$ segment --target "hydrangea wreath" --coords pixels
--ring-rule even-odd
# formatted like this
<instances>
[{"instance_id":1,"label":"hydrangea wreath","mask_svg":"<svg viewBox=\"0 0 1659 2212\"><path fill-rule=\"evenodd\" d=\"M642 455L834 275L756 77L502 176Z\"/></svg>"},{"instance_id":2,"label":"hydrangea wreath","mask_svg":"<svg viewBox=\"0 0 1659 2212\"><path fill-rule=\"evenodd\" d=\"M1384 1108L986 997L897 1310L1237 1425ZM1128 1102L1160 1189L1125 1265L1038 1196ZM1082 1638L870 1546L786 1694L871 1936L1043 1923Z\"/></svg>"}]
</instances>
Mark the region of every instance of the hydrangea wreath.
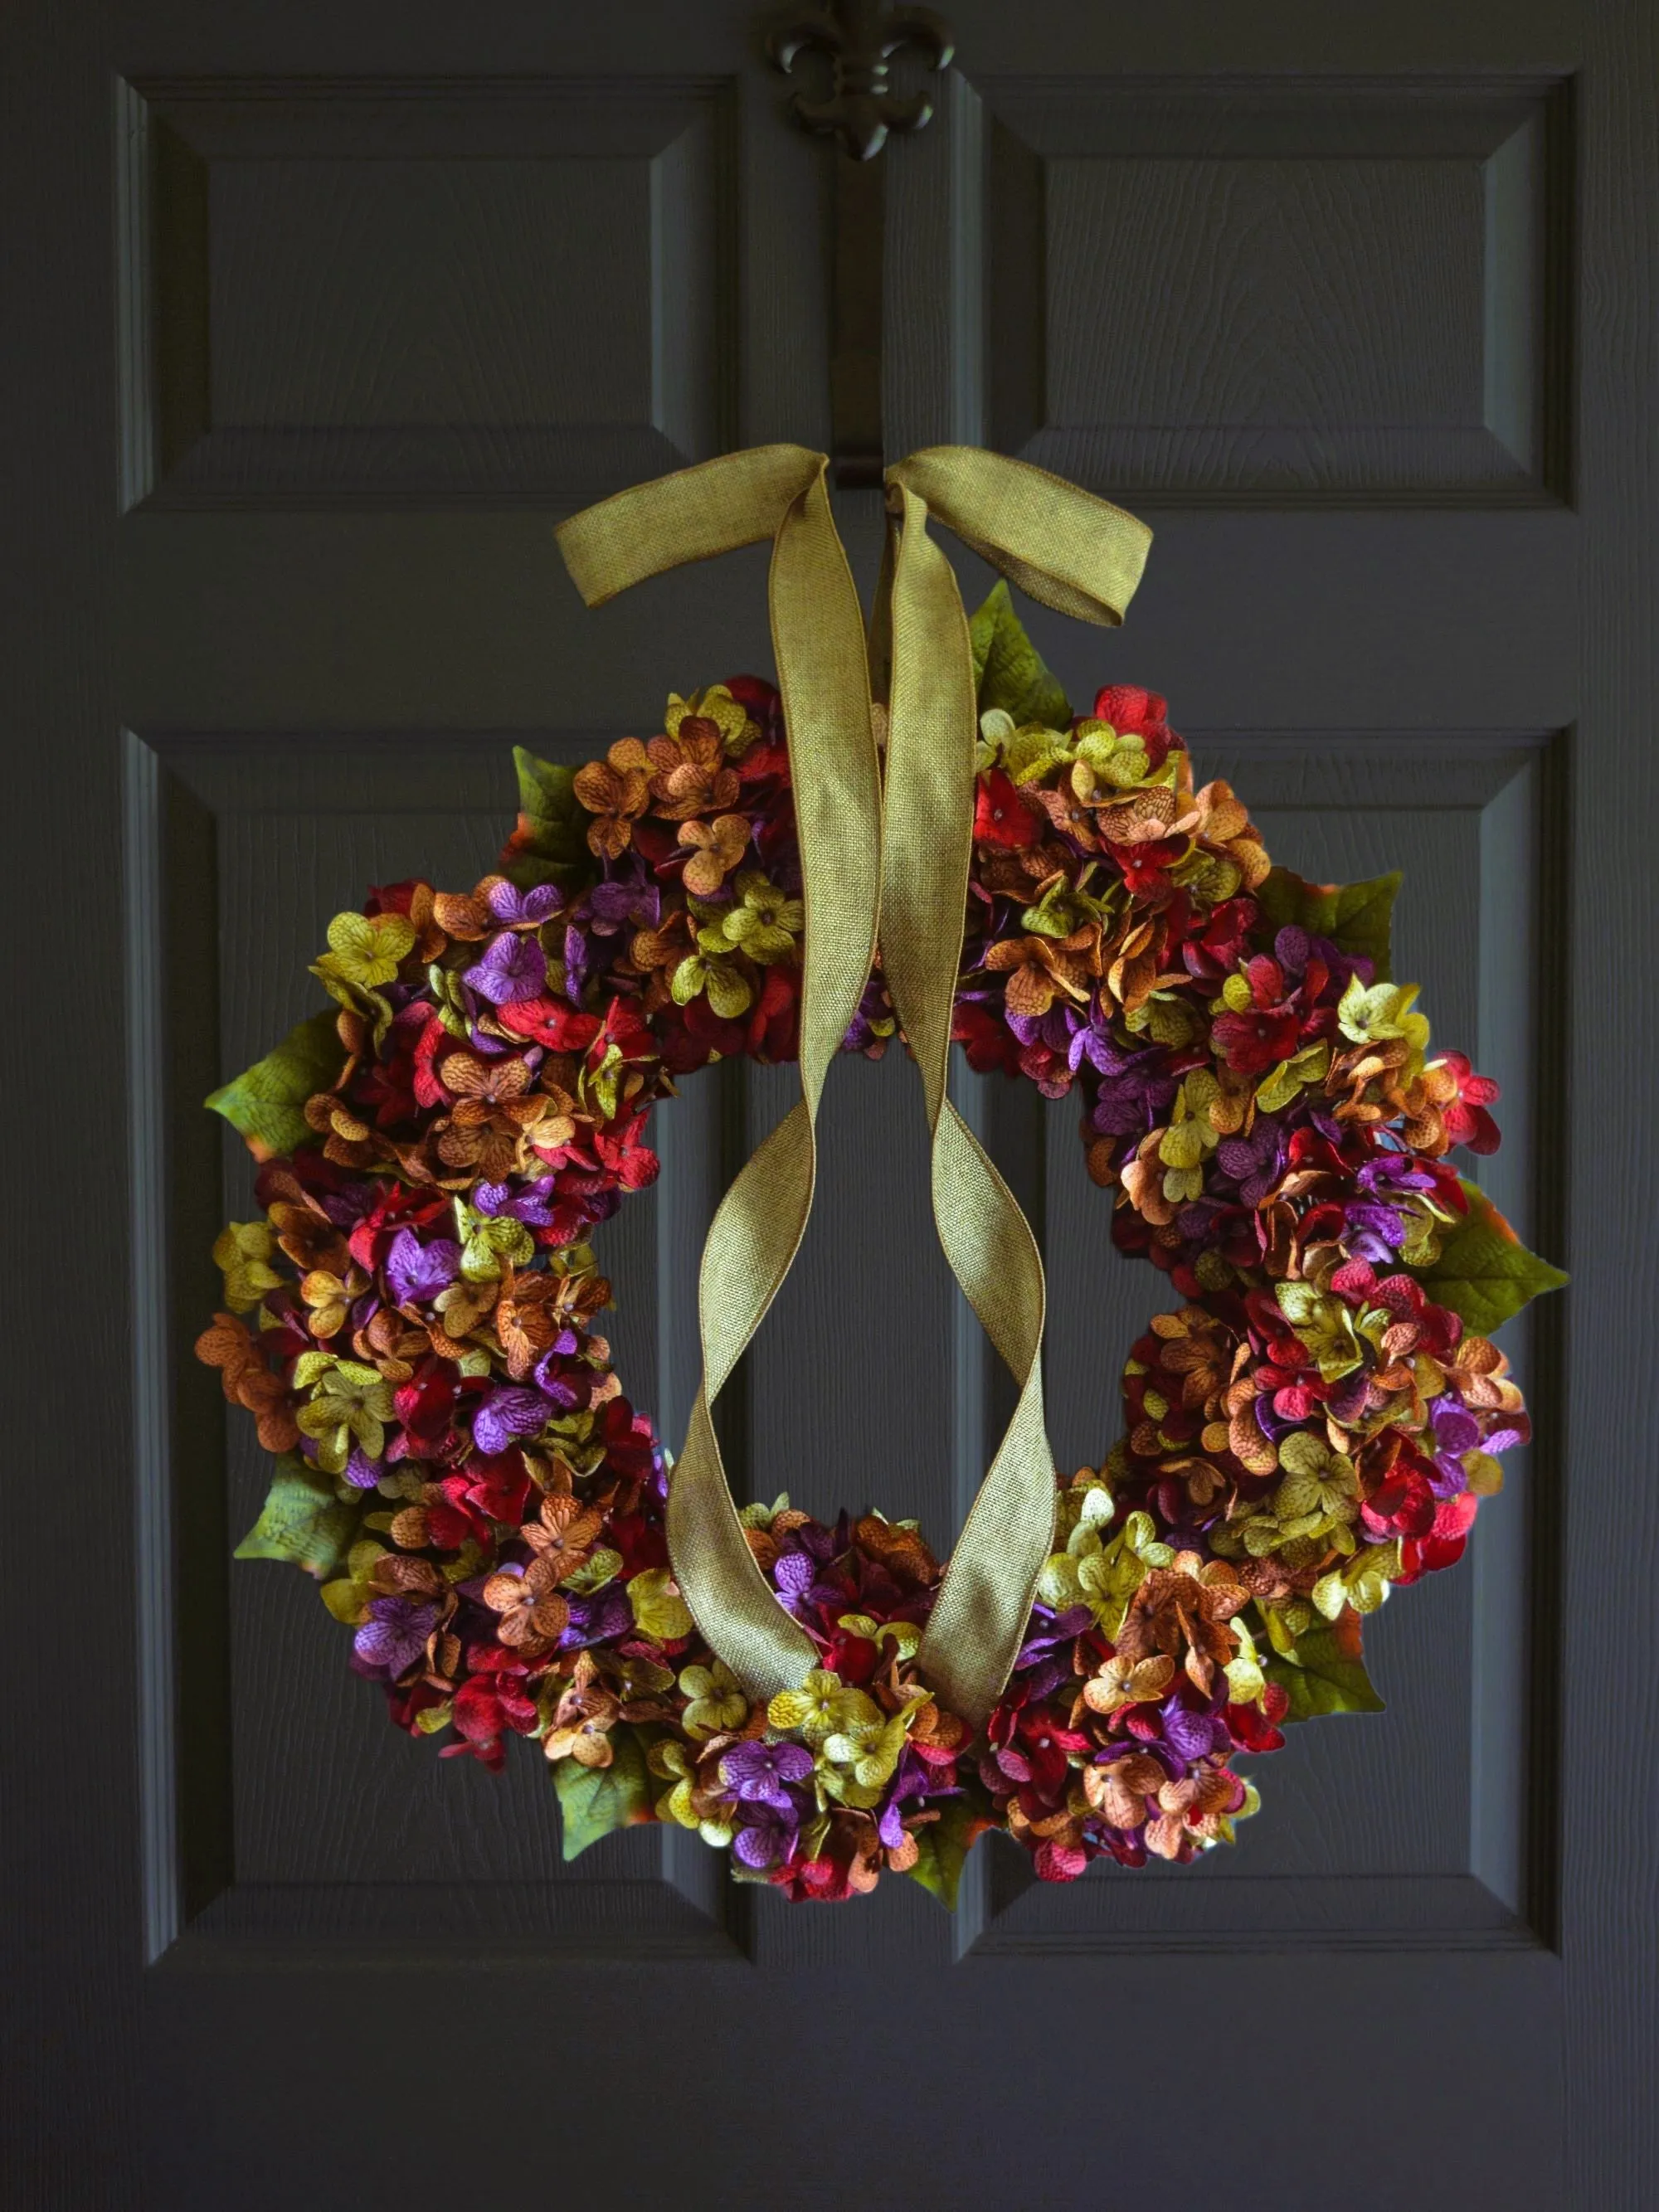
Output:
<instances>
[{"instance_id":1,"label":"hydrangea wreath","mask_svg":"<svg viewBox=\"0 0 1659 2212\"><path fill-rule=\"evenodd\" d=\"M228 1224L215 1248L227 1305L197 1345L278 1462L267 1504L236 1556L292 1560L309 1571L398 1726L498 1769L510 1734L538 1739L558 1786L566 1856L624 1824L677 1821L793 1899L842 1899L902 1870L950 1903L973 1838L1004 1826L1047 1881L1073 1880L1094 1859L1190 1861L1257 1806L1237 1757L1278 1749L1285 1722L1381 1706L1361 1662L1361 1621L1397 1586L1455 1563L1528 1418L1490 1331L1563 1276L1527 1250L1447 1155L1493 1151L1495 1087L1456 1052L1429 1056L1429 1024L1389 970L1393 877L1335 890L1272 866L1243 805L1222 781L1199 787L1158 696L1112 685L1075 717L998 588L971 625L982 710L974 869L955 1029L970 1062L1079 1099L1091 1176L1114 1197L1113 1241L1163 1271L1174 1295L1126 1361L1123 1436L1058 1491L1056 1537L1016 1668L981 1736L938 1703L914 1662L942 1571L915 1525L869 1510L823 1523L783 1498L743 1513L756 1559L822 1655L803 1687L757 1708L702 1642L670 1572L664 1535L667 1455L623 1390L595 1319L611 1301L587 1234L658 1174L646 1121L678 1079L723 1056L793 1057L803 923L787 754L776 690L748 677L669 702L664 732L571 772L518 754L523 809L496 873L462 894L404 881L333 920L314 972L336 1002L210 1100L255 1153L259 1219ZM896 1026L878 973L845 1048L879 1056Z\"/></svg>"}]
</instances>

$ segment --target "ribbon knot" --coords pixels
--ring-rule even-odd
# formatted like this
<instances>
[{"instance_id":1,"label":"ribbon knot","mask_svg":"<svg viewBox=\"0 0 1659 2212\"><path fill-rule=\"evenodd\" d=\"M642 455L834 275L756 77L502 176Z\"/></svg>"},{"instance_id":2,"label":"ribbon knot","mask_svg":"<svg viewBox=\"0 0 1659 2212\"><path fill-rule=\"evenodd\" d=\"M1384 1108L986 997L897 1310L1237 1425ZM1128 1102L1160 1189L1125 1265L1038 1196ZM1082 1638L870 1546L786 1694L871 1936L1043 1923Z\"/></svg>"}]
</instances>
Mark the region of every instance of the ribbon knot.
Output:
<instances>
[{"instance_id":1,"label":"ribbon knot","mask_svg":"<svg viewBox=\"0 0 1659 2212\"><path fill-rule=\"evenodd\" d=\"M931 515L1043 604L1094 623L1119 623L1143 569L1151 532L1128 514L1027 465L963 447L925 449L886 471L890 529L870 637L889 709L884 798L862 609L829 505L823 456L783 444L726 456L613 496L558 527L566 566L590 606L665 569L770 537L769 612L789 749L805 908L800 1032L801 1099L745 1164L719 1206L702 1258L699 1304L704 1375L668 1492L667 1540L674 1575L707 1642L758 1701L798 1686L821 1657L813 1638L781 1606L754 1559L729 1491L709 1409L793 1263L811 1208L823 1081L857 1011L874 959L878 919L886 982L921 1073L932 1142L931 1183L936 1227L949 1265L1019 1388L1018 1402L949 1563L918 1656L923 1675L947 1708L980 1726L1000 1692L1023 1640L1036 1579L1052 1543L1055 1482L1043 1421L1041 1362L1045 1291L1040 1255L1019 1206L945 1095L971 858L977 715L969 629L952 568L927 531Z\"/></svg>"}]
</instances>

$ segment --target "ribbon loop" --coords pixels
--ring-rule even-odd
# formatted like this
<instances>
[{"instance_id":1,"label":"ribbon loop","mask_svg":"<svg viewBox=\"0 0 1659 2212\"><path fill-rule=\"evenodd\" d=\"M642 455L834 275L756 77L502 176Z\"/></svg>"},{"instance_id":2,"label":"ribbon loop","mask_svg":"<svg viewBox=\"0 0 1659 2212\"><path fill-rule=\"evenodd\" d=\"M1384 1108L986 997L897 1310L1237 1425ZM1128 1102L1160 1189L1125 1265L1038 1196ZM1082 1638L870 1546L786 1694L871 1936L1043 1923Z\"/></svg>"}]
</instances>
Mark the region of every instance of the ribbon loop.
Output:
<instances>
[{"instance_id":1,"label":"ribbon loop","mask_svg":"<svg viewBox=\"0 0 1659 2212\"><path fill-rule=\"evenodd\" d=\"M887 483L915 495L969 547L1032 598L1061 613L1096 625L1119 626L1143 574L1152 532L1136 518L1032 465L969 447L942 447L921 449L886 471Z\"/></svg>"},{"instance_id":2,"label":"ribbon loop","mask_svg":"<svg viewBox=\"0 0 1659 2212\"><path fill-rule=\"evenodd\" d=\"M1016 1659L1054 1525L1054 1474L1043 1425L1041 1364L1045 1291L1037 1245L1015 1199L945 1095L971 858L977 715L969 634L953 569L927 532L930 513L1037 599L1091 623L1118 623L1143 568L1150 533L1131 517L1031 466L964 447L928 448L886 471L892 522L871 635L877 656L891 663L884 819L861 609L829 507L823 456L777 445L730 456L619 495L564 523L556 534L571 574L591 605L671 567L772 537L769 602L789 747L805 908L799 1103L752 1156L721 1201L705 1245L698 1298L705 1372L667 1499L667 1540L673 1571L705 1638L757 1699L798 1685L820 1656L810 1635L783 1610L753 1559L727 1485L709 1410L794 1261L811 1207L816 1164L815 1126L824 1078L857 1010L872 963L879 915L886 981L921 1073L932 1141L932 1194L938 1234L951 1270L1021 1389L1018 1404L946 1571L919 1654L925 1677L952 1711L981 1725Z\"/></svg>"}]
</instances>

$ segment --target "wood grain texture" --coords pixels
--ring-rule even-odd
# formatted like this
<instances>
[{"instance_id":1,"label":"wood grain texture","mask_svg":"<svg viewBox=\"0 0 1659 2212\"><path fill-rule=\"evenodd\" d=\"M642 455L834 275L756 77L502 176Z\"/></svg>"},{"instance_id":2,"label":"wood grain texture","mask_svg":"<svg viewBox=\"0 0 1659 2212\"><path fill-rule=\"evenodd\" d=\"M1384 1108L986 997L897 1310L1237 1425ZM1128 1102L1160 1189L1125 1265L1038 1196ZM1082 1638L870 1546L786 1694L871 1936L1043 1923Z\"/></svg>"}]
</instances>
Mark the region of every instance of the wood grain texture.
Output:
<instances>
[{"instance_id":1,"label":"wood grain texture","mask_svg":"<svg viewBox=\"0 0 1659 2212\"><path fill-rule=\"evenodd\" d=\"M725 80L586 82L151 81L118 87L127 495L164 507L535 501L573 507L645 476L706 458L729 443L735 386L731 87Z\"/></svg>"},{"instance_id":2,"label":"wood grain texture","mask_svg":"<svg viewBox=\"0 0 1659 2212\"><path fill-rule=\"evenodd\" d=\"M1143 86L986 78L979 83L994 119L983 179L989 327L996 331L991 427L996 445L1116 495L1167 501L1540 503L1560 495L1565 466L1556 329L1563 308L1552 240L1565 223L1565 95L1552 83L1333 81L1317 100L1273 78Z\"/></svg>"},{"instance_id":3,"label":"wood grain texture","mask_svg":"<svg viewBox=\"0 0 1659 2212\"><path fill-rule=\"evenodd\" d=\"M1659 457L1651 432L1653 395L1659 387L1659 35L1649 11L1591 10L1579 111L1586 152L1581 182L1580 500L1588 530L1581 595L1581 703L1571 791L1574 878L1593 900L1571 943L1571 1151L1567 1170L1576 1285L1565 1418L1572 1478L1564 1530L1567 1651L1562 1729L1565 1785L1561 1947L1567 1968L1570 2153L1583 2201L1633 2211L1659 2193L1659 2112L1641 2089L1659 2061L1659 1978L1653 1971L1656 1882L1653 1826L1640 1813L1659 1795L1659 1728L1651 1702L1620 1678L1620 1620L1642 1603L1659 1550L1659 1498L1638 1473L1646 1457L1642 1387L1607 1389L1597 1375L1646 1376L1659 1271L1651 1231L1659 1175L1651 1116L1621 1113L1616 1101L1646 1085L1649 1045L1628 1019L1620 947L1644 939L1655 925L1655 876L1642 825L1655 793L1654 749L1641 738L1659 708Z\"/></svg>"},{"instance_id":4,"label":"wood grain texture","mask_svg":"<svg viewBox=\"0 0 1659 2212\"><path fill-rule=\"evenodd\" d=\"M9 493L0 506L0 680L5 699L6 869L17 894L33 902L74 876L81 886L77 928L42 946L19 980L13 1012L18 1038L46 1035L71 994L82 1011L61 1030L52 1104L41 1114L8 1209L7 1255L45 1250L65 1237L103 1253L109 1303L88 1310L78 1352L14 1264L0 1272L9 1375L52 1401L52 1437L35 1455L11 1455L3 1477L9 1514L33 1513L45 1472L104 1533L86 1548L80 1586L100 1634L64 1646L46 1577L19 1577L10 1598L20 1673L0 1724L10 1813L0 1838L7 2057L0 2078L6 2192L20 2203L100 2212L133 2202L123 2153L141 2125L142 1896L132 1668L135 1590L127 1354L131 1288L126 1201L121 766L111 611L116 416L110 365L116 321L109 249L112 193L108 68L96 9L73 18L30 4L9 12L0 32L0 197L9 269L0 431ZM8 1084L4 1128L9 1158L27 1141L21 1094Z\"/></svg>"}]
</instances>

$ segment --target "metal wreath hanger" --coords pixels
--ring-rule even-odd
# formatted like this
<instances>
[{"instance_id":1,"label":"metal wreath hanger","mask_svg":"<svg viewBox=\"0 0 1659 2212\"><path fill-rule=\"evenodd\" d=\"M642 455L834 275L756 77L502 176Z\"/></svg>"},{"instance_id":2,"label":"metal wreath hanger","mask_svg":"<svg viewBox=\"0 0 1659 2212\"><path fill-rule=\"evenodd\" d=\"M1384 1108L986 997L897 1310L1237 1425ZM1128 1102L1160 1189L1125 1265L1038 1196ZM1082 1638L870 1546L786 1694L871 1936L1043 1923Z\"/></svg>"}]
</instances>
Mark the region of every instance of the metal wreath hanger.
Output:
<instances>
[{"instance_id":1,"label":"metal wreath hanger","mask_svg":"<svg viewBox=\"0 0 1659 2212\"><path fill-rule=\"evenodd\" d=\"M878 0L829 0L829 4L778 24L768 40L769 57L787 76L804 53L822 54L831 63L830 96L815 100L799 89L791 99L792 112L804 129L839 138L843 156L836 161L831 376L832 454L836 483L844 489L880 488L885 459L882 386L884 252L885 206L884 150L890 135L915 133L930 121L934 107L929 94L897 94L889 82L893 57L913 48L934 73L949 66L955 51L952 33L944 16L924 6L882 7Z\"/></svg>"}]
</instances>

